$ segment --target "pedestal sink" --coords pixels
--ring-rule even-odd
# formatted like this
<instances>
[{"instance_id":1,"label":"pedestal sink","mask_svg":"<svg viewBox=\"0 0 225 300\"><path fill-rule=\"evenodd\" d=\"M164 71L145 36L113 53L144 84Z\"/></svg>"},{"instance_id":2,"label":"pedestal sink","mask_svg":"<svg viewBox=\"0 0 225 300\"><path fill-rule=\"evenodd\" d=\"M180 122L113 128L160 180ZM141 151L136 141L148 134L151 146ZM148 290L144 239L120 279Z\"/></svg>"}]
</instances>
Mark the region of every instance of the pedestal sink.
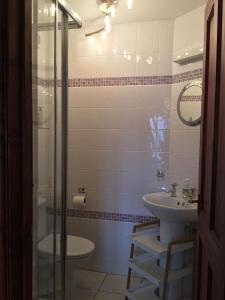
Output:
<instances>
[{"instance_id":1,"label":"pedestal sink","mask_svg":"<svg viewBox=\"0 0 225 300\"><path fill-rule=\"evenodd\" d=\"M185 235L185 225L190 222L194 222L197 221L197 203L193 204L185 202L181 194L178 194L177 197L171 197L167 192L162 192L160 193L154 193L143 196L143 201L144 205L150 213L156 217L160 220L160 241L167 244L172 241L184 235ZM170 284L169 288L168 297L169 300L179 299L182 298L182 285L180 281L176 281ZM183 254L181 253L173 256L171 262L171 269L177 269L182 268L183 262ZM165 259L160 260L160 266L165 269Z\"/></svg>"},{"instance_id":2,"label":"pedestal sink","mask_svg":"<svg viewBox=\"0 0 225 300\"><path fill-rule=\"evenodd\" d=\"M197 204L185 203L185 202L180 194L177 195L177 197L171 197L170 194L163 192L159 193L154 193L148 194L143 197L144 206L148 209L151 214L160 219L160 237L161 241L167 243L183 234L185 229L185 224L189 222L195 222L197 219Z\"/></svg>"}]
</instances>

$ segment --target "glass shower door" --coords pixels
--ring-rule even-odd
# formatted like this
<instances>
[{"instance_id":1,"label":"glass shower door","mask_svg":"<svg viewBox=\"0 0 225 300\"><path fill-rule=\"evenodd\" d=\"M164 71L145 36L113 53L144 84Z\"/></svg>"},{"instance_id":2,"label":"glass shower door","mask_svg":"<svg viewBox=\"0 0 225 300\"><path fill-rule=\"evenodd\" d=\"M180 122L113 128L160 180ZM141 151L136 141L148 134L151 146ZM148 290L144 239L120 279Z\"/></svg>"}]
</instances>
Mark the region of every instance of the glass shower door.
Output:
<instances>
[{"instance_id":1,"label":"glass shower door","mask_svg":"<svg viewBox=\"0 0 225 300\"><path fill-rule=\"evenodd\" d=\"M61 14L57 9L57 3L49 0L33 0L33 118L34 122L33 127L33 154L34 178L33 217L34 221L33 240L33 291L33 299L63 299L62 283L63 261L61 256L63 245L61 245L62 237L62 219L63 183L62 174L63 164L62 149L66 148L62 143L63 139L62 92L62 82L61 46L62 42L60 25L61 21Z\"/></svg>"},{"instance_id":2,"label":"glass shower door","mask_svg":"<svg viewBox=\"0 0 225 300\"><path fill-rule=\"evenodd\" d=\"M57 300L65 300L65 278L66 244L67 178L67 114L68 64L67 58L68 46L68 29L69 23L68 18L71 17L71 23L72 28L76 28L81 27L81 20L71 9L67 4L65 0L33 0L33 26L33 119L33 183L34 181L33 210L33 300L44 300L48 299Z\"/></svg>"}]
</instances>

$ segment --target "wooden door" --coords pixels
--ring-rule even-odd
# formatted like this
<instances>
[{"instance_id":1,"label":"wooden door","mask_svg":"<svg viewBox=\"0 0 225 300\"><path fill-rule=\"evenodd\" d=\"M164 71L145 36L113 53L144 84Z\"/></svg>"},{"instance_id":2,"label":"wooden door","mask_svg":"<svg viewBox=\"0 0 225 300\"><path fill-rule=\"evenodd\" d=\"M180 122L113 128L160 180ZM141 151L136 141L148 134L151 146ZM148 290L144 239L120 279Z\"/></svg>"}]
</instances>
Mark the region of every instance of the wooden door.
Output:
<instances>
[{"instance_id":1,"label":"wooden door","mask_svg":"<svg viewBox=\"0 0 225 300\"><path fill-rule=\"evenodd\" d=\"M203 120L201 139L200 197L199 212L198 253L198 268L196 280L196 287L195 300L225 300L225 0L209 0L207 4L205 18L205 48L204 73L203 110L202 108Z\"/></svg>"},{"instance_id":2,"label":"wooden door","mask_svg":"<svg viewBox=\"0 0 225 300\"><path fill-rule=\"evenodd\" d=\"M31 0L9 0L5 1L1 1L0 16L0 300L32 300L32 179L32 102L31 51Z\"/></svg>"}]
</instances>

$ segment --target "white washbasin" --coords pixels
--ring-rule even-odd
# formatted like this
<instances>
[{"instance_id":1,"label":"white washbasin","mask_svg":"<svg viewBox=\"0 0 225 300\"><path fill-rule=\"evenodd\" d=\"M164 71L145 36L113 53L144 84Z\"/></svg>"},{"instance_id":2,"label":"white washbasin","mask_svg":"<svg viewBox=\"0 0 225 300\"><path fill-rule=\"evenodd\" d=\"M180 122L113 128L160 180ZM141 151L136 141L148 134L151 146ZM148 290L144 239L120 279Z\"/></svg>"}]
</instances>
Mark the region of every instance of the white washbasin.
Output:
<instances>
[{"instance_id":1,"label":"white washbasin","mask_svg":"<svg viewBox=\"0 0 225 300\"><path fill-rule=\"evenodd\" d=\"M197 219L197 203L192 204L188 203L185 205L183 205L184 201L179 193L176 197L171 197L169 193L161 192L159 193L154 193L148 194L143 196L144 205L150 212L152 214L159 219L166 222L180 223L191 222L195 222Z\"/></svg>"}]
</instances>

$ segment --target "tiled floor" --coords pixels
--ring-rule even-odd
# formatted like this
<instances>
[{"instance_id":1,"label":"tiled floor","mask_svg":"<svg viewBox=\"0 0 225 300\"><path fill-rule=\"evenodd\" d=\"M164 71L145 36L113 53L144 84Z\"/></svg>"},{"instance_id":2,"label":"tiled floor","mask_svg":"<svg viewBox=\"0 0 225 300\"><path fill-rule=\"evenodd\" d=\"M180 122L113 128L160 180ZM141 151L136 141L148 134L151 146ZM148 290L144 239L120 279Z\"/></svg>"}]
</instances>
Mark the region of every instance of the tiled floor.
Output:
<instances>
[{"instance_id":1,"label":"tiled floor","mask_svg":"<svg viewBox=\"0 0 225 300\"><path fill-rule=\"evenodd\" d=\"M77 287L74 291L71 289L67 300L124 300L125 294L126 280L126 276L122 276L102 273L89 271L85 271L81 270L77 277ZM136 285L140 283L140 278L132 278L132 285Z\"/></svg>"},{"instance_id":2,"label":"tiled floor","mask_svg":"<svg viewBox=\"0 0 225 300\"><path fill-rule=\"evenodd\" d=\"M125 292L127 276L124 276L108 274L97 272L81 270L76 274L77 282L77 287L67 287L66 296L66 300L125 300ZM141 283L141 279L137 277L132 277L131 285L132 287ZM48 296L48 299L39 298L39 300L48 300L52 298Z\"/></svg>"}]
</instances>

